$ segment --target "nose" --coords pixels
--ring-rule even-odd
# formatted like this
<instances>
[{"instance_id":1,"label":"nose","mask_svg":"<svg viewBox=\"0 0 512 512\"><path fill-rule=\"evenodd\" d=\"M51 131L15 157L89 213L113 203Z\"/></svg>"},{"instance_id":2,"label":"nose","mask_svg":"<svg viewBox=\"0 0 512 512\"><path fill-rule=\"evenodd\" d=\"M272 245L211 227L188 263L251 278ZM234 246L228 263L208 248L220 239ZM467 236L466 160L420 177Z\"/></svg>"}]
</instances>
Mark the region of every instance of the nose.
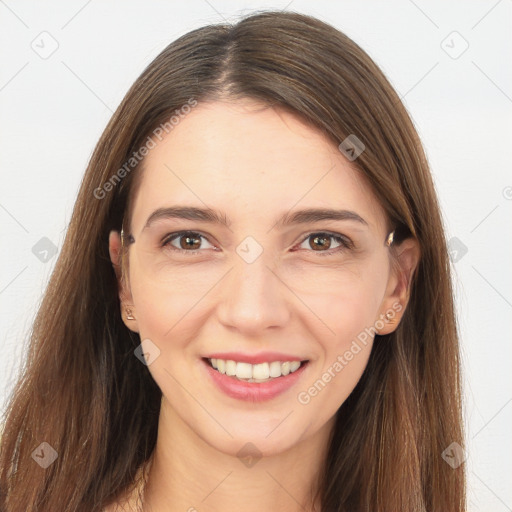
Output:
<instances>
[{"instance_id":1,"label":"nose","mask_svg":"<svg viewBox=\"0 0 512 512\"><path fill-rule=\"evenodd\" d=\"M275 271L262 256L250 264L242 260L235 263L234 267L228 274L222 287L222 296L217 309L217 315L220 323L229 329L238 331L248 337L257 336L267 329L284 327L290 318L290 311L288 301L291 294L287 287L277 275L276 269Z\"/></svg>"}]
</instances>

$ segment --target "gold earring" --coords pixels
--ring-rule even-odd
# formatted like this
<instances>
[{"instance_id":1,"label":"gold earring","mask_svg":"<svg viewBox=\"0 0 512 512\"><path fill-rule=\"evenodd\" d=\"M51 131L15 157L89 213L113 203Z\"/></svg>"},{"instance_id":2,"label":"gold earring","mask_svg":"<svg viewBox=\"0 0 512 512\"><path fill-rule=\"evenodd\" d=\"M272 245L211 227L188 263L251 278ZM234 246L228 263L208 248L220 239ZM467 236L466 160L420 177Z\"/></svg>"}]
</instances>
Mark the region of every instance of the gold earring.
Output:
<instances>
[{"instance_id":1,"label":"gold earring","mask_svg":"<svg viewBox=\"0 0 512 512\"><path fill-rule=\"evenodd\" d=\"M388 236L385 243L389 248L391 246L394 240L394 235L395 231L392 231Z\"/></svg>"},{"instance_id":2,"label":"gold earring","mask_svg":"<svg viewBox=\"0 0 512 512\"><path fill-rule=\"evenodd\" d=\"M389 313L386 313L385 317L387 322L390 323L394 323L395 319L392 317L391 317Z\"/></svg>"},{"instance_id":3,"label":"gold earring","mask_svg":"<svg viewBox=\"0 0 512 512\"><path fill-rule=\"evenodd\" d=\"M120 235L122 248L124 249L125 245L125 237L127 238L128 244L135 242L135 240L131 234L125 235L124 230L124 220L123 223L121 227L121 230Z\"/></svg>"},{"instance_id":4,"label":"gold earring","mask_svg":"<svg viewBox=\"0 0 512 512\"><path fill-rule=\"evenodd\" d=\"M126 315L127 320L135 320L135 317L133 316L132 309L128 307L125 307Z\"/></svg>"},{"instance_id":5,"label":"gold earring","mask_svg":"<svg viewBox=\"0 0 512 512\"><path fill-rule=\"evenodd\" d=\"M398 319L393 315L389 312L388 311L385 315L386 322L391 323L391 324L396 322Z\"/></svg>"}]
</instances>

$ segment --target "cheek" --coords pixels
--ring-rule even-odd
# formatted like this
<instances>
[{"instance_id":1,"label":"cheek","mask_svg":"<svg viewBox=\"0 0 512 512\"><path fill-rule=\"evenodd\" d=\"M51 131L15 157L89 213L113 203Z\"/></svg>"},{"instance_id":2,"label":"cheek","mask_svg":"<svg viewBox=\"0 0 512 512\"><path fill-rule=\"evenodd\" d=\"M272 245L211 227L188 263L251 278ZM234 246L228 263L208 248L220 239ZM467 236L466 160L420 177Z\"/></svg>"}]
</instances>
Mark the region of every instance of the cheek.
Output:
<instances>
[{"instance_id":1,"label":"cheek","mask_svg":"<svg viewBox=\"0 0 512 512\"><path fill-rule=\"evenodd\" d=\"M176 266L172 272L160 273L149 272L134 257L130 269L130 287L134 303L136 307L138 324L141 337L153 339L162 343L172 339L174 345L184 345L187 338L193 335L193 331L202 324L200 316L208 293L222 277L222 273L215 272L193 271ZM184 331L190 331L190 336L185 336Z\"/></svg>"},{"instance_id":2,"label":"cheek","mask_svg":"<svg viewBox=\"0 0 512 512\"><path fill-rule=\"evenodd\" d=\"M373 344L375 322L378 317L378 310L380 287L376 290L374 286L376 281L367 274L367 279L340 277L337 284L346 286L333 289L329 292L315 296L311 293L308 298L311 309L322 312L319 315L323 327L319 327L320 321L312 320L308 328L313 333L319 347L319 359L315 369L305 387L301 389L297 397L298 402L308 407L308 411L315 411L315 424L321 424L329 419L344 402L357 385L367 365Z\"/></svg>"},{"instance_id":3,"label":"cheek","mask_svg":"<svg viewBox=\"0 0 512 512\"><path fill-rule=\"evenodd\" d=\"M316 315L309 323L307 329L314 334L314 338L319 345L319 356L318 365L307 386L297 397L300 404L314 403L316 412L321 411L319 421L327 420L348 397L359 381L367 365L372 348L379 308L385 289L387 276L385 262L376 258L363 265L346 265L341 268L318 271L302 281L304 285L301 289L296 289L297 293Z\"/></svg>"},{"instance_id":4,"label":"cheek","mask_svg":"<svg viewBox=\"0 0 512 512\"><path fill-rule=\"evenodd\" d=\"M384 294L386 283L386 271L382 261L375 258L371 261L348 263L337 267L325 268L315 266L288 273L286 281L307 308L314 314L311 327L314 321L322 327L316 329L320 340L325 340L325 348L330 350L334 349L341 349L362 331L374 325L377 318L380 304Z\"/></svg>"}]
</instances>

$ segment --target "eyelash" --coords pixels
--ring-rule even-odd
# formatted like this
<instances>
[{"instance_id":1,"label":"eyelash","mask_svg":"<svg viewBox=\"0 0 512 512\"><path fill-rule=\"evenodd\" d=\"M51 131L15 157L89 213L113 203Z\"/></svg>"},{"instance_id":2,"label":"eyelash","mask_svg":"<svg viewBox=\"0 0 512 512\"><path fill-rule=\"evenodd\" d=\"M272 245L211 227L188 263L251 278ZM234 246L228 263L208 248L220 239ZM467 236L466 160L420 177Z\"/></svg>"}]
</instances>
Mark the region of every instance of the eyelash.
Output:
<instances>
[{"instance_id":1,"label":"eyelash","mask_svg":"<svg viewBox=\"0 0 512 512\"><path fill-rule=\"evenodd\" d=\"M314 252L321 256L328 256L340 252L354 248L354 244L349 238L337 233L319 231L321 232L311 232L301 240L298 245L302 245L307 239L315 235L323 236L327 238L331 238L341 244L339 247L325 251L315 251L311 250L308 252ZM165 248L192 256L203 251L201 250L187 250L175 247L169 243L186 235L191 235L194 237L202 238L208 241L207 237L197 232L191 231L180 231L166 235L162 242L162 247Z\"/></svg>"}]
</instances>

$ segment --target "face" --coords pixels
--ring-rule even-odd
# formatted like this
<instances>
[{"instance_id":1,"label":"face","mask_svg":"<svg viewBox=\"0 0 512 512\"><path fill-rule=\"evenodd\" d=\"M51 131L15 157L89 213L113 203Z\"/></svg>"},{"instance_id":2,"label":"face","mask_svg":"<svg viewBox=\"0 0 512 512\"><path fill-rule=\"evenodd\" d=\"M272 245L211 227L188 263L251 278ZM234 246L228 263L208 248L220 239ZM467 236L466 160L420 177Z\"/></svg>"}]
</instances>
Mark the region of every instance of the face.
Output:
<instances>
[{"instance_id":1,"label":"face","mask_svg":"<svg viewBox=\"0 0 512 512\"><path fill-rule=\"evenodd\" d=\"M395 291L398 282L391 265L384 211L366 183L333 143L291 114L245 100L234 103L218 102L199 104L147 155L141 180L135 196L129 230L136 242L129 245L127 283L121 292L122 303L131 305L134 320L125 320L127 327L139 333L150 362L148 368L163 393L162 407L211 446L226 453L235 454L249 440L265 455L284 451L331 425L335 413L357 384L368 361L375 327L383 334L394 330L382 320L387 311L399 316ZM338 216L297 214L304 210L341 210ZM111 255L115 262L118 239L111 233ZM217 220L196 212L193 208L217 213Z\"/></svg>"}]
</instances>

